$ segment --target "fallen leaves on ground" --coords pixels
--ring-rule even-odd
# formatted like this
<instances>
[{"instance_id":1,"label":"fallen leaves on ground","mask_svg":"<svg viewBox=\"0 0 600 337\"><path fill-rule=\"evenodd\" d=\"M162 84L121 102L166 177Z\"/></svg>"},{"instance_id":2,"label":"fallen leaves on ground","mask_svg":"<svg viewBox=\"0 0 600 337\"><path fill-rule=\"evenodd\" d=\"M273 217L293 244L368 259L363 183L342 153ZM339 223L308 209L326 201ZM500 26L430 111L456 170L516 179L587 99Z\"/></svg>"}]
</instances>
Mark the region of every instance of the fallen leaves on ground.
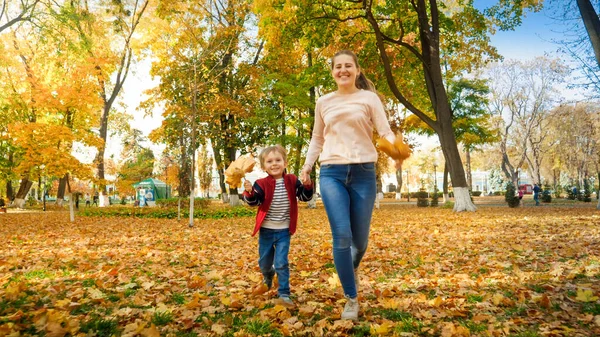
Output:
<instances>
[{"instance_id":1,"label":"fallen leaves on ground","mask_svg":"<svg viewBox=\"0 0 600 337\"><path fill-rule=\"evenodd\" d=\"M474 213L457 213L444 209L426 209L388 205L374 212L369 249L359 270L361 314L359 322L339 321L344 301L331 256L331 239L328 223L323 209L301 209L299 229L292 239L290 258L292 297L297 306L288 308L277 303L276 289L265 291L260 286L262 279L257 264L257 239L250 237L254 219L244 218L197 221L195 228L188 228L187 221L81 217L71 224L65 212L2 214L0 220L0 336L44 335L49 336L304 336L596 336L600 334L600 215L593 209L548 207L515 209L483 207Z\"/></svg>"}]
</instances>

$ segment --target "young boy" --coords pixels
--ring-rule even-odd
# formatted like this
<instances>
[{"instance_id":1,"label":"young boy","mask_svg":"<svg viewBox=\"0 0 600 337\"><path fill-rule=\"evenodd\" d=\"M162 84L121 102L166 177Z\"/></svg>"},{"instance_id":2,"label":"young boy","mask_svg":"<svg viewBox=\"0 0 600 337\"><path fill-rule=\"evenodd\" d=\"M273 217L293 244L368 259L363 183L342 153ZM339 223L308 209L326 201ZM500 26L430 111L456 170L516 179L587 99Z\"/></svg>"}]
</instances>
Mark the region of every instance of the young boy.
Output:
<instances>
[{"instance_id":1,"label":"young boy","mask_svg":"<svg viewBox=\"0 0 600 337\"><path fill-rule=\"evenodd\" d=\"M258 180L252 185L247 179L244 183L243 199L251 206L258 206L256 221L252 236L259 232L259 266L263 275L264 289L270 289L273 284L274 276L277 272L279 284L278 292L279 300L284 305L293 307L294 303L290 298L288 255L290 244L290 236L294 234L296 229L298 213L297 199L304 201L311 200L313 193L313 183L309 180L303 184L295 175L286 173L287 161L287 155L285 149L280 144L263 149L259 156L260 166L269 176Z\"/></svg>"}]
</instances>

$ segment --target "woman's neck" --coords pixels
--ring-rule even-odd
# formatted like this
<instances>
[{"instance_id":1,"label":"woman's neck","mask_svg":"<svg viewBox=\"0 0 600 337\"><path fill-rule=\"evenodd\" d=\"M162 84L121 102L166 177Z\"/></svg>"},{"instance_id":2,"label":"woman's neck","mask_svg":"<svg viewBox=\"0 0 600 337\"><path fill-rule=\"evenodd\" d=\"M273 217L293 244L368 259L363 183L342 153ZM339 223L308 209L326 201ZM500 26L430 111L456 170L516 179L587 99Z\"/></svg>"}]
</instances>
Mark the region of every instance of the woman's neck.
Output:
<instances>
[{"instance_id":1,"label":"woman's neck","mask_svg":"<svg viewBox=\"0 0 600 337\"><path fill-rule=\"evenodd\" d=\"M355 93L361 90L354 86L350 87L338 87L337 91L335 91L339 94L346 95Z\"/></svg>"}]
</instances>

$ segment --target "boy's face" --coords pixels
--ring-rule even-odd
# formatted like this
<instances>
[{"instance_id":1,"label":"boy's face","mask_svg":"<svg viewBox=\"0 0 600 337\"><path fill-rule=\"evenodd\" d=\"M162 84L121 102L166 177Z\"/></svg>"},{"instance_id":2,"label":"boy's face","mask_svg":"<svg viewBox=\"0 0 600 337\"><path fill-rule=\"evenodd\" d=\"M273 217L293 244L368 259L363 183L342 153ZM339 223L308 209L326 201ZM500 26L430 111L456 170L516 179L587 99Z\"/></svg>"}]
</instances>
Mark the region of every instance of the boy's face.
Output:
<instances>
[{"instance_id":1,"label":"boy's face","mask_svg":"<svg viewBox=\"0 0 600 337\"><path fill-rule=\"evenodd\" d=\"M271 176L276 179L281 178L283 175L284 169L286 168L287 164L282 155L282 154L276 151L274 151L267 154L264 159L264 168L267 173Z\"/></svg>"}]
</instances>

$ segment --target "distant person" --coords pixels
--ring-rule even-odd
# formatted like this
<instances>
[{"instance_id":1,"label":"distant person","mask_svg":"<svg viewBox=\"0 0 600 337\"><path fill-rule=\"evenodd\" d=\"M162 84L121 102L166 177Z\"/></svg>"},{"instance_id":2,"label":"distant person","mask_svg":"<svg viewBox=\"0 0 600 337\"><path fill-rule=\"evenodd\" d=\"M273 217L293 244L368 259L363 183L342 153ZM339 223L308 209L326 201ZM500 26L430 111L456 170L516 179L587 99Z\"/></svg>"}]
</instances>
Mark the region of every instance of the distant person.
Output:
<instances>
[{"instance_id":1,"label":"distant person","mask_svg":"<svg viewBox=\"0 0 600 337\"><path fill-rule=\"evenodd\" d=\"M522 203L522 199L524 195L524 194L523 190L519 189L518 192L518 197L520 206Z\"/></svg>"},{"instance_id":2,"label":"distant person","mask_svg":"<svg viewBox=\"0 0 600 337\"><path fill-rule=\"evenodd\" d=\"M263 293L272 287L275 274L277 274L279 283L278 292L279 300L283 306L293 307L294 303L290 297L290 278L288 257L291 237L296 231L298 212L297 200L308 201L313 197L313 184L310 178L302 183L295 175L286 173L287 161L287 155L285 149L279 145L266 147L259 155L260 167L267 172L268 176L258 180L251 184L249 180L244 181L243 200L251 206L258 206L255 226L252 235L259 233L259 266L263 275L263 285L253 292L257 294Z\"/></svg>"},{"instance_id":3,"label":"distant person","mask_svg":"<svg viewBox=\"0 0 600 337\"><path fill-rule=\"evenodd\" d=\"M534 184L533 191L533 198L536 204L536 206L540 206L539 197L541 190L541 189L538 184Z\"/></svg>"},{"instance_id":4,"label":"distant person","mask_svg":"<svg viewBox=\"0 0 600 337\"><path fill-rule=\"evenodd\" d=\"M3 197L1 195L0 198L0 212L5 213L7 212L5 201Z\"/></svg>"},{"instance_id":5,"label":"distant person","mask_svg":"<svg viewBox=\"0 0 600 337\"><path fill-rule=\"evenodd\" d=\"M93 200L92 205L94 205L98 206L99 196L97 193L93 196Z\"/></svg>"},{"instance_id":6,"label":"distant person","mask_svg":"<svg viewBox=\"0 0 600 337\"><path fill-rule=\"evenodd\" d=\"M86 207L89 207L90 205L90 197L89 193L86 193L85 196L85 203Z\"/></svg>"}]
</instances>

